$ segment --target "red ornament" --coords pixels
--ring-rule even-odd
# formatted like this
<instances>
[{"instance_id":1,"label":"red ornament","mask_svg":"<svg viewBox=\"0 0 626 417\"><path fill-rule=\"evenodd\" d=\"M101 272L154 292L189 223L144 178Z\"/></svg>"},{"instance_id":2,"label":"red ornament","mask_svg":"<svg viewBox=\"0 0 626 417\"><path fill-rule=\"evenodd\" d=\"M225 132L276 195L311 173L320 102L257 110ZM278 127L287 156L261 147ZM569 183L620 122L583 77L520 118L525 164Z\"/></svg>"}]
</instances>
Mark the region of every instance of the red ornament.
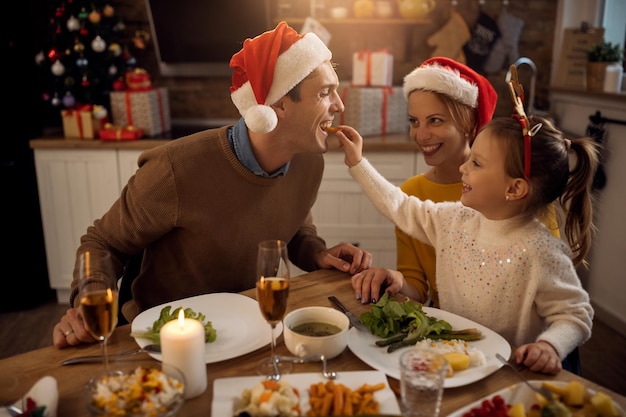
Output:
<instances>
[{"instance_id":1,"label":"red ornament","mask_svg":"<svg viewBox=\"0 0 626 417\"><path fill-rule=\"evenodd\" d=\"M83 87L88 87L90 86L90 82L87 77L87 75L82 76L81 85Z\"/></svg>"},{"instance_id":2,"label":"red ornament","mask_svg":"<svg viewBox=\"0 0 626 417\"><path fill-rule=\"evenodd\" d=\"M81 28L79 32L81 36L87 36L89 32L88 31L84 26L82 27Z\"/></svg>"},{"instance_id":3,"label":"red ornament","mask_svg":"<svg viewBox=\"0 0 626 417\"><path fill-rule=\"evenodd\" d=\"M55 61L61 58L61 56L55 48L51 48L47 55L50 61Z\"/></svg>"},{"instance_id":4,"label":"red ornament","mask_svg":"<svg viewBox=\"0 0 626 417\"><path fill-rule=\"evenodd\" d=\"M123 91L126 89L126 85L123 79L121 78L119 78L114 81L113 80L112 86L114 91Z\"/></svg>"}]
</instances>

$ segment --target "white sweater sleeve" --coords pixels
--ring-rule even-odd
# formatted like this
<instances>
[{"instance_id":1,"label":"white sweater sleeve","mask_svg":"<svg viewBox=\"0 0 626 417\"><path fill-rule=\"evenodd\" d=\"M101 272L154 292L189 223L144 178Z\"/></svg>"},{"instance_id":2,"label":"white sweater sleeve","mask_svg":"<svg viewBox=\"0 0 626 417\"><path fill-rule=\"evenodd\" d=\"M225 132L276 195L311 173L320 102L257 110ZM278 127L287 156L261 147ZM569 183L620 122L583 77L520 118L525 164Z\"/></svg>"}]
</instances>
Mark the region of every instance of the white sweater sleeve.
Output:
<instances>
[{"instance_id":1,"label":"white sweater sleeve","mask_svg":"<svg viewBox=\"0 0 626 417\"><path fill-rule=\"evenodd\" d=\"M437 229L436 222L437 218L434 214L437 210L437 205L431 201L423 201L413 196L409 196L398 187L387 180L372 166L365 157L358 164L350 168L349 172L361 187L378 211L403 231L409 235L431 245L436 246Z\"/></svg>"}]
</instances>

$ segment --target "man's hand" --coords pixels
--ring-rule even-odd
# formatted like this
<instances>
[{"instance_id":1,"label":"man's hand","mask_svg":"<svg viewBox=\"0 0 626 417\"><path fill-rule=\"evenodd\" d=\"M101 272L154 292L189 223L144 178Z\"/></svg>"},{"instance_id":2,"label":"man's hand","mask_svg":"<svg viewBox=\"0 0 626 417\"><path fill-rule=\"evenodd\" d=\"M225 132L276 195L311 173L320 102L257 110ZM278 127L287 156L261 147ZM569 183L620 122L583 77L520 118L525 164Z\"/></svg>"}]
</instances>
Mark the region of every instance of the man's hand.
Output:
<instances>
[{"instance_id":1,"label":"man's hand","mask_svg":"<svg viewBox=\"0 0 626 417\"><path fill-rule=\"evenodd\" d=\"M364 270L370 267L372 262L372 254L349 243L342 243L319 253L315 257L316 264L319 268L326 269L334 268L346 272L353 274Z\"/></svg>"},{"instance_id":2,"label":"man's hand","mask_svg":"<svg viewBox=\"0 0 626 417\"><path fill-rule=\"evenodd\" d=\"M83 343L94 343L98 341L87 330L79 310L78 308L70 308L57 324L54 326L53 333L53 344L58 348L62 348L70 346L74 346Z\"/></svg>"}]
</instances>

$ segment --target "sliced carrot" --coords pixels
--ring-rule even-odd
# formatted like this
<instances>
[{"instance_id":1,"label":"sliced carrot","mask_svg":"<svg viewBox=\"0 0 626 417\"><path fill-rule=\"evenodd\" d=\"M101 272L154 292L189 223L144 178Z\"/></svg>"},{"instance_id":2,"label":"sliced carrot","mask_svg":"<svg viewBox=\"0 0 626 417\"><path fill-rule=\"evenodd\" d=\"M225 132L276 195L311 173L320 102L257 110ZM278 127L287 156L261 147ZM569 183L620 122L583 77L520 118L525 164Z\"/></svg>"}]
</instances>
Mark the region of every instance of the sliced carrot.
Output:
<instances>
[{"instance_id":1,"label":"sliced carrot","mask_svg":"<svg viewBox=\"0 0 626 417\"><path fill-rule=\"evenodd\" d=\"M271 380L263 380L262 383L265 389L271 390L274 391L278 391L280 387L280 386L277 381Z\"/></svg>"}]
</instances>

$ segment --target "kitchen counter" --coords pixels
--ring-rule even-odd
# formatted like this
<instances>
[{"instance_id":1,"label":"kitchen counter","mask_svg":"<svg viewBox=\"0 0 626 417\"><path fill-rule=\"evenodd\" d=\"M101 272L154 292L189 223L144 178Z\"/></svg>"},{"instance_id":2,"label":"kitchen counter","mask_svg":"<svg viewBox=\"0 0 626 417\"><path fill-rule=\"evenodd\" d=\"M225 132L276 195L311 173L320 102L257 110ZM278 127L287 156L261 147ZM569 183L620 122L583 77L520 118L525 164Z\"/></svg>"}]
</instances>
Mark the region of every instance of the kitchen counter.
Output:
<instances>
[{"instance_id":1,"label":"kitchen counter","mask_svg":"<svg viewBox=\"0 0 626 417\"><path fill-rule=\"evenodd\" d=\"M144 149L148 149L168 142L174 139L169 135L163 135L166 137L160 138L145 138L137 140L111 141L102 141L98 139L92 139L83 140L77 139L67 139L58 136L54 137L46 137L33 139L29 142L31 149ZM404 150L413 152L417 150L417 147L409 137L408 133L404 134L391 134L383 136L370 136L364 137L364 151L369 152L404 151ZM334 137L329 137L329 151L339 151L338 140Z\"/></svg>"}]
</instances>

